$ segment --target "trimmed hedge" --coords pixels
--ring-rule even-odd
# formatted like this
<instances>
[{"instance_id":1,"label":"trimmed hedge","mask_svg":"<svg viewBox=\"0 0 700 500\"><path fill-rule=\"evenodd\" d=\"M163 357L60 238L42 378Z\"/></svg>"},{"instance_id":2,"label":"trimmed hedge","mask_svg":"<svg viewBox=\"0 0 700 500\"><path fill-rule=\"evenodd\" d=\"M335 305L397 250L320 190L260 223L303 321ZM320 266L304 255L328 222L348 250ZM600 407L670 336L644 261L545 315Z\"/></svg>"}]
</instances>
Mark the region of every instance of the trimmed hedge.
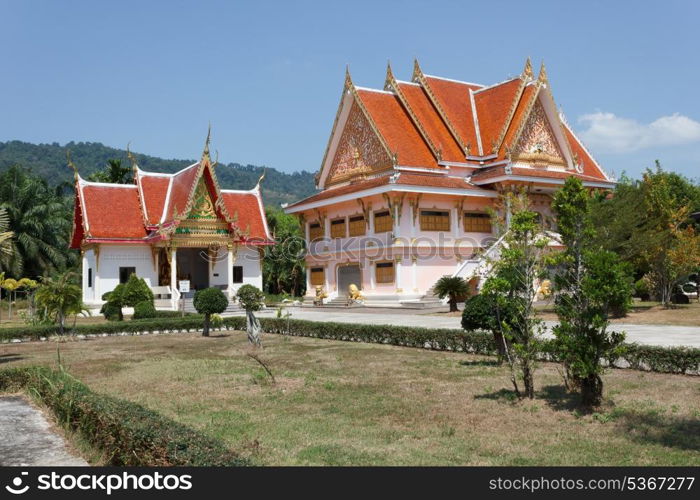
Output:
<instances>
[{"instance_id":1,"label":"trimmed hedge","mask_svg":"<svg viewBox=\"0 0 700 500\"><path fill-rule=\"evenodd\" d=\"M230 449L221 441L205 435L134 403L95 393L83 384L64 372L51 370L44 367L30 367L0 370L0 392L24 390L37 397L52 410L61 424L80 434L93 446L103 452L108 458L109 465L120 466L241 466L250 465L248 461Z\"/></svg>"},{"instance_id":2,"label":"trimmed hedge","mask_svg":"<svg viewBox=\"0 0 700 500\"><path fill-rule=\"evenodd\" d=\"M261 329L267 333L337 340L388 344L400 346L467 352L486 355L495 355L497 351L491 334L479 331L470 331L451 329L433 329L385 325L372 325L324 322L278 318L260 318ZM625 343L623 347L625 351L620 358L607 361L611 367L629 368L667 373L700 374L700 349L685 347L664 347ZM202 316L184 317L186 318L161 318L76 326L71 333L80 335L121 334L132 334L160 332L201 331L203 324ZM59 334L56 326L40 326L0 329L0 341L18 338L35 339ZM222 328L236 330L246 330L246 318L242 316L224 318ZM542 359L557 360L552 340L544 340L541 345Z\"/></svg>"}]
</instances>

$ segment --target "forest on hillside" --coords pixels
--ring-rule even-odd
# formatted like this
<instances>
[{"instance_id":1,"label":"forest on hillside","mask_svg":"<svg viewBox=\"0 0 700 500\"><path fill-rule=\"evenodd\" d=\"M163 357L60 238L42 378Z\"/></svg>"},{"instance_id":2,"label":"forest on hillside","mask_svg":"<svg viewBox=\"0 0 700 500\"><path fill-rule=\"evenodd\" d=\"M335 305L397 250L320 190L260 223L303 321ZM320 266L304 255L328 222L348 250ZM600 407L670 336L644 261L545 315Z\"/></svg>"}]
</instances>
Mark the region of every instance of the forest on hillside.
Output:
<instances>
[{"instance_id":1,"label":"forest on hillside","mask_svg":"<svg viewBox=\"0 0 700 500\"><path fill-rule=\"evenodd\" d=\"M35 144L19 141L0 142L0 174L13 165L20 165L47 181L52 186L57 186L64 182L72 183L72 172L67 165L66 153L69 149L73 160L84 178L104 168L109 159L121 159L123 163L128 165L126 151L92 142L72 142L62 145L55 142L50 144ZM267 206L276 207L283 203L291 203L315 193L313 173L305 171L288 174L268 167L262 187L264 201ZM252 165L243 165L236 163L221 164L216 168L221 187L225 189L249 189L254 187L265 167ZM133 152L141 169L148 171L171 173L190 165L197 160L187 159L166 159Z\"/></svg>"}]
</instances>

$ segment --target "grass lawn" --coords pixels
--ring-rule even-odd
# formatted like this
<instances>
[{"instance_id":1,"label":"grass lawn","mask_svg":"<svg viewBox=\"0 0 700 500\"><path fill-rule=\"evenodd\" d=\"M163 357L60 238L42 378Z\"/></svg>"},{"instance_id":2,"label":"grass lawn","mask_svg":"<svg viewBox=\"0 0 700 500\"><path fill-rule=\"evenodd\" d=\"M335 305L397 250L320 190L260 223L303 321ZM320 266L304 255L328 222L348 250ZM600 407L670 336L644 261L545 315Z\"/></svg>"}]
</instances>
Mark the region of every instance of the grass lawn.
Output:
<instances>
[{"instance_id":1,"label":"grass lawn","mask_svg":"<svg viewBox=\"0 0 700 500\"><path fill-rule=\"evenodd\" d=\"M388 346L266 335L262 359L270 366L278 381L273 385L260 365L246 355L248 347L244 332L209 338L188 334L102 338L84 341L23 343L0 346L0 368L28 364L55 365L57 349L69 371L97 391L135 401L193 427L220 438L258 463L269 465L327 464L339 465L700 465L700 377L613 370L605 376L607 401L601 412L583 415L576 410L576 397L564 393L555 364L542 364L536 376L537 399L518 403L513 399L506 368L495 365L492 358L470 355Z\"/></svg>"}]
</instances>

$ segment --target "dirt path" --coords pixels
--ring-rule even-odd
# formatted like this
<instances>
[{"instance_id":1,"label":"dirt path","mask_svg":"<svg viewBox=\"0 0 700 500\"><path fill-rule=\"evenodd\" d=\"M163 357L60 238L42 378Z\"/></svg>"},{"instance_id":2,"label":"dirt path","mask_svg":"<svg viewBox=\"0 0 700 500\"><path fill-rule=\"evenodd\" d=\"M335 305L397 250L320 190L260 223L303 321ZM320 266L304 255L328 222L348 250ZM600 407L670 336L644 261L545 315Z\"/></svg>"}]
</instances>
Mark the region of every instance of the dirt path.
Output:
<instances>
[{"instance_id":1,"label":"dirt path","mask_svg":"<svg viewBox=\"0 0 700 500\"><path fill-rule=\"evenodd\" d=\"M70 453L63 438L54 432L43 413L32 406L22 396L0 396L0 437L0 466L84 466L88 465L86 461Z\"/></svg>"}]
</instances>

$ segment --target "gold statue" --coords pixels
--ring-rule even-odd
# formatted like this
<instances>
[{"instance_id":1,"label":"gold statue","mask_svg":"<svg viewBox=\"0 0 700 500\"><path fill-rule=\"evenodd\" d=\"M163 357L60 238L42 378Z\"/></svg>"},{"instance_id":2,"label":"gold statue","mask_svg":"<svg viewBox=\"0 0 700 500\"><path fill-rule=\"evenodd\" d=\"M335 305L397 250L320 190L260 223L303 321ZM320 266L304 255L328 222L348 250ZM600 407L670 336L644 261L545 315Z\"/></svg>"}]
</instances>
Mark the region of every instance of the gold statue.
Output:
<instances>
[{"instance_id":1,"label":"gold statue","mask_svg":"<svg viewBox=\"0 0 700 500\"><path fill-rule=\"evenodd\" d=\"M545 278L540 284L537 290L536 295L543 300L549 297L552 293L551 288L551 281Z\"/></svg>"},{"instance_id":2,"label":"gold statue","mask_svg":"<svg viewBox=\"0 0 700 500\"><path fill-rule=\"evenodd\" d=\"M328 296L326 292L324 290L322 286L319 285L315 287L315 297L313 303L316 307L317 306L323 305L323 299L327 298Z\"/></svg>"},{"instance_id":3,"label":"gold statue","mask_svg":"<svg viewBox=\"0 0 700 500\"><path fill-rule=\"evenodd\" d=\"M364 297L360 292L359 288L354 284L350 284L348 288L348 296L350 301L363 301Z\"/></svg>"}]
</instances>

